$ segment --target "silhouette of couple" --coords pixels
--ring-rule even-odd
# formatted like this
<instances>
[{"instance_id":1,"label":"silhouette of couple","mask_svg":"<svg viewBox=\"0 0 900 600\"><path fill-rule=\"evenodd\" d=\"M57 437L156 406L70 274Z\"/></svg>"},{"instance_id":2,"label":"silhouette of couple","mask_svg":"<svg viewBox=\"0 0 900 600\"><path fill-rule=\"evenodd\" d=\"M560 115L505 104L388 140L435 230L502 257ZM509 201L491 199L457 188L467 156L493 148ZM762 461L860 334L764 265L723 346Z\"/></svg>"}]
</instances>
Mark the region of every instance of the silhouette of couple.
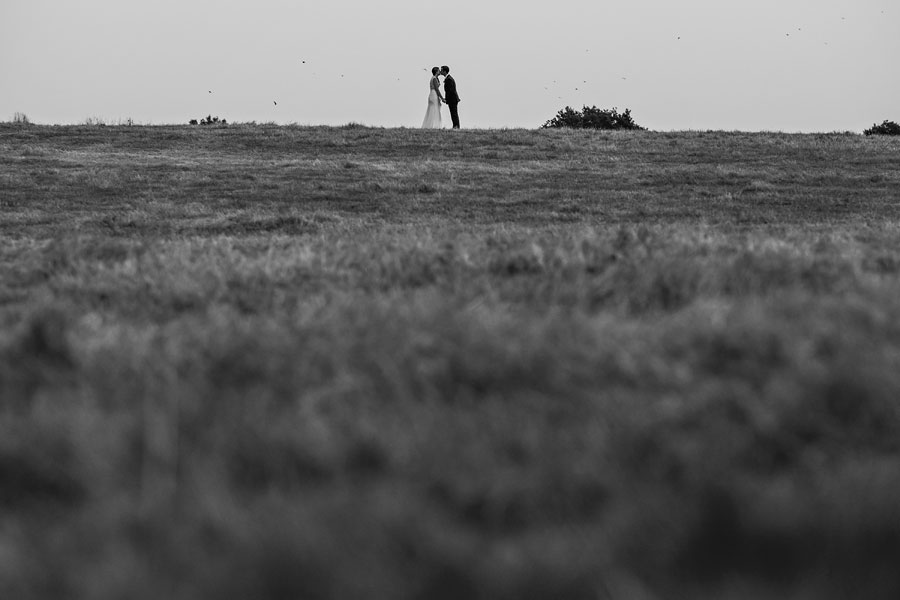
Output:
<instances>
[{"instance_id":1,"label":"silhouette of couple","mask_svg":"<svg viewBox=\"0 0 900 600\"><path fill-rule=\"evenodd\" d=\"M457 93L455 80L449 74L449 66L433 67L426 114L422 125L422 129L440 129L442 124L440 107L442 103L447 103L454 129L459 129L460 125L457 107L460 99ZM441 83L439 76L444 76L443 87L445 92L441 94Z\"/></svg>"}]
</instances>

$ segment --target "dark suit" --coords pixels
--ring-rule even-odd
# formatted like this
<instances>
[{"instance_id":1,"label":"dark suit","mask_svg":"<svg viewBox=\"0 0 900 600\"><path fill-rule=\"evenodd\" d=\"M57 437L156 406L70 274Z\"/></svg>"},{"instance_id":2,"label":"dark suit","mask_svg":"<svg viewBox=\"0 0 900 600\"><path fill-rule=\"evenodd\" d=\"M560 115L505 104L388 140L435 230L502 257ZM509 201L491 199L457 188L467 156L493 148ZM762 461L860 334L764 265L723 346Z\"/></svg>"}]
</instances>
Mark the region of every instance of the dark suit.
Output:
<instances>
[{"instance_id":1,"label":"dark suit","mask_svg":"<svg viewBox=\"0 0 900 600\"><path fill-rule=\"evenodd\" d=\"M444 94L445 100L448 106L452 121L453 128L460 128L460 124L457 107L460 100L457 91L455 81L451 75L447 74L444 79Z\"/></svg>"}]
</instances>

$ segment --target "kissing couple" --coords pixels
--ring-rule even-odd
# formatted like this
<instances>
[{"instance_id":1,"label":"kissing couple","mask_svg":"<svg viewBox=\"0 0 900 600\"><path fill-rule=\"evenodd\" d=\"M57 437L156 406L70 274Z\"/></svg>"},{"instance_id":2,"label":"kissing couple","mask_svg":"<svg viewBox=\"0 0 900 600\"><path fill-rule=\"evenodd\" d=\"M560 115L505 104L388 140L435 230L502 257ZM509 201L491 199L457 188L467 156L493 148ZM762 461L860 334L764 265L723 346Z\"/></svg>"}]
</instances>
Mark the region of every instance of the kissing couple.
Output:
<instances>
[{"instance_id":1,"label":"kissing couple","mask_svg":"<svg viewBox=\"0 0 900 600\"><path fill-rule=\"evenodd\" d=\"M427 110L422 126L423 129L440 129L442 124L440 105L445 102L448 106L454 130L460 128L458 112L458 104L460 100L457 92L455 80L449 73L450 69L446 65L439 68L433 67L430 83ZM443 87L445 92L441 94L441 83L439 76L444 76Z\"/></svg>"}]
</instances>

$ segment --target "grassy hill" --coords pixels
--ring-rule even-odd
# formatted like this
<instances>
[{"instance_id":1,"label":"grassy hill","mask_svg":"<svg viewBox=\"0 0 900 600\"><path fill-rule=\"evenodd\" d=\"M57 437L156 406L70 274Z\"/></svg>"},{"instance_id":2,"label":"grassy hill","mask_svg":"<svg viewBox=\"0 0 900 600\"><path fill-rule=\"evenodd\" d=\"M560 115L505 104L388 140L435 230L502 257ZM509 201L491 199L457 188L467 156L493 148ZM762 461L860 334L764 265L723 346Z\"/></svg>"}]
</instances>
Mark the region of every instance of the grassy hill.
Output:
<instances>
[{"instance_id":1,"label":"grassy hill","mask_svg":"<svg viewBox=\"0 0 900 600\"><path fill-rule=\"evenodd\" d=\"M52 127L4 124L0 126L0 595L4 598L393 598L900 598L900 217L900 140L859 136L707 132L453 131L255 126L201 127Z\"/></svg>"}]
</instances>

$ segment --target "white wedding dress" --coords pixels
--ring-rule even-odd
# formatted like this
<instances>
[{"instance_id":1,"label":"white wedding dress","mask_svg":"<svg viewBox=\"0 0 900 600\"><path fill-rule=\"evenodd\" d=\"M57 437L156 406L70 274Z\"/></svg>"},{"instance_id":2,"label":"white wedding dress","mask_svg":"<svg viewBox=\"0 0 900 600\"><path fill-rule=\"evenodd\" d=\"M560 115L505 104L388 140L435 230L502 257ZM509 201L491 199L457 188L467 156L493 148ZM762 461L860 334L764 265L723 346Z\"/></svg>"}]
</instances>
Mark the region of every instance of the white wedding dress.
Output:
<instances>
[{"instance_id":1,"label":"white wedding dress","mask_svg":"<svg viewBox=\"0 0 900 600\"><path fill-rule=\"evenodd\" d=\"M440 102L436 86L440 85L437 77L433 77L430 83L430 92L428 98L428 102L426 114L422 126L423 129L440 129L442 125L440 107Z\"/></svg>"}]
</instances>

